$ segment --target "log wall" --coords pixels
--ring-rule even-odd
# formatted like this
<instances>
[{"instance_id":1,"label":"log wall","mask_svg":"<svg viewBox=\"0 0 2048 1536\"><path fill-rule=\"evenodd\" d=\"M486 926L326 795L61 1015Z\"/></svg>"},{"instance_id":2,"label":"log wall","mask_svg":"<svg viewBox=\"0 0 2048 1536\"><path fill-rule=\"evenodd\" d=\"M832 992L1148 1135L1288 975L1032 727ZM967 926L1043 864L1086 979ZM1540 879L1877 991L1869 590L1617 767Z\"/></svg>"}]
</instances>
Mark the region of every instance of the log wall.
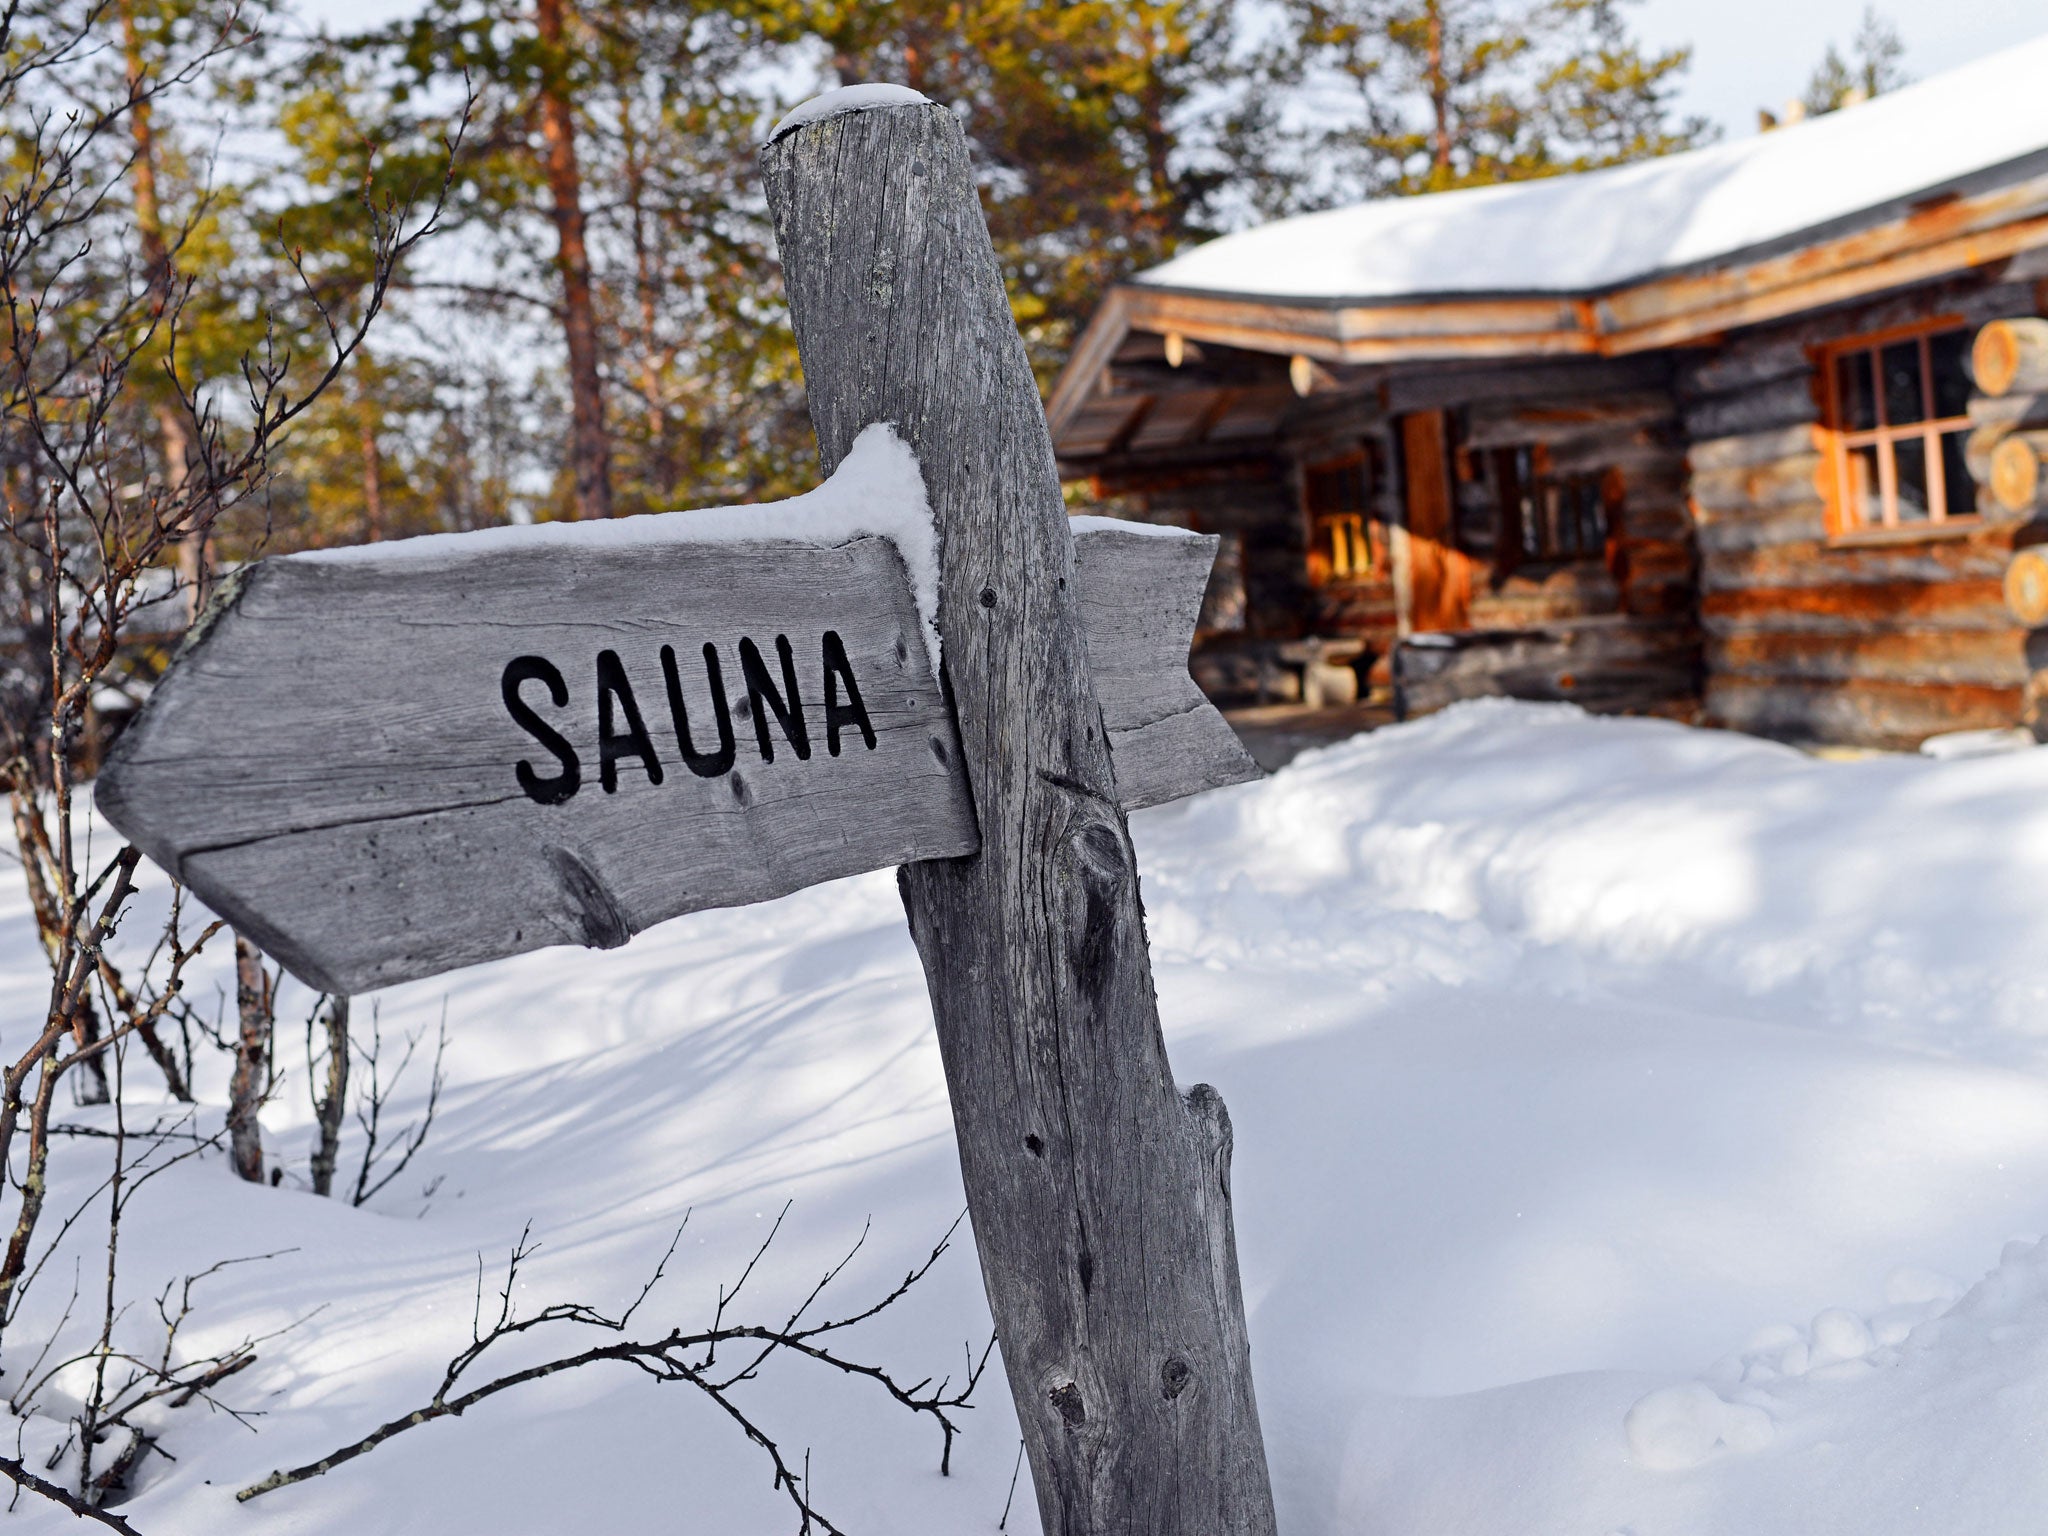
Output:
<instances>
[{"instance_id":1,"label":"log wall","mask_svg":"<svg viewBox=\"0 0 2048 1536\"><path fill-rule=\"evenodd\" d=\"M1299 677L1279 662L1279 647L1311 631L1312 595L1306 579L1303 530L1291 468L1277 457L1263 455L1180 471L1150 471L1141 476L1099 478L1096 489L1108 495L1134 494L1142 498L1144 519L1228 537L1244 591L1240 628L1199 635L1190 670L1210 697L1224 703L1298 700Z\"/></svg>"},{"instance_id":2,"label":"log wall","mask_svg":"<svg viewBox=\"0 0 2048 1536\"><path fill-rule=\"evenodd\" d=\"M1790 740L1907 748L1940 731L2012 725L2019 718L2028 675L2024 631L2005 610L1999 588L2015 541L2011 519L1989 518L1947 534L1891 542L1830 540L1815 349L1829 342L1950 313L1975 326L1995 317L2034 312L2035 284L1978 278L1933 285L1747 332L1681 363L1676 382L1688 447L1691 510L1699 553L1699 612L1705 640L1705 711L1714 723Z\"/></svg>"},{"instance_id":3,"label":"log wall","mask_svg":"<svg viewBox=\"0 0 2048 1536\"><path fill-rule=\"evenodd\" d=\"M1454 639L1424 636L1401 646L1395 662L1397 707L1405 715L1425 713L1462 698L1490 695L1573 701L1595 711L1690 715L1697 704L1700 658L1694 603L1692 528L1686 511L1684 445L1666 356L1587 363L1551 364L1409 384L1408 395L1449 399L1457 404L1457 525L1460 548L1477 559L1469 632ZM1503 546L1499 496L1484 467L1492 450L1540 446L1554 476L1598 475L1607 480L1609 533L1602 553L1577 560L1530 563Z\"/></svg>"}]
</instances>

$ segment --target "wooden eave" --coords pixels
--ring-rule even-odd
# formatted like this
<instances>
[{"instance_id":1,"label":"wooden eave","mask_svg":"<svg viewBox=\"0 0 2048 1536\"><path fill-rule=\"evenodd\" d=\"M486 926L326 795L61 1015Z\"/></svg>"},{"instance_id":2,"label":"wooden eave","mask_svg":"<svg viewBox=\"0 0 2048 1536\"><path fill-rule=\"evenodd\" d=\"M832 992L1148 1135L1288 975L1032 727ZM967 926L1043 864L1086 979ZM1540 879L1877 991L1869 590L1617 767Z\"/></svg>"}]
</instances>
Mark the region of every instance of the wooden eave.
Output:
<instances>
[{"instance_id":1,"label":"wooden eave","mask_svg":"<svg viewBox=\"0 0 2048 1536\"><path fill-rule=\"evenodd\" d=\"M1990 263L2048 243L2048 174L2036 174L1987 190L1931 196L1882 222L1797 247L1696 270L1657 275L1593 295L1432 296L1364 302L1277 299L1182 291L1133 282L1112 289L1078 342L1048 401L1048 417L1056 442L1083 406L1101 394L1111 360L1130 333L1178 334L1187 340L1346 365L1425 361L1621 355L1702 342L1721 333Z\"/></svg>"}]
</instances>

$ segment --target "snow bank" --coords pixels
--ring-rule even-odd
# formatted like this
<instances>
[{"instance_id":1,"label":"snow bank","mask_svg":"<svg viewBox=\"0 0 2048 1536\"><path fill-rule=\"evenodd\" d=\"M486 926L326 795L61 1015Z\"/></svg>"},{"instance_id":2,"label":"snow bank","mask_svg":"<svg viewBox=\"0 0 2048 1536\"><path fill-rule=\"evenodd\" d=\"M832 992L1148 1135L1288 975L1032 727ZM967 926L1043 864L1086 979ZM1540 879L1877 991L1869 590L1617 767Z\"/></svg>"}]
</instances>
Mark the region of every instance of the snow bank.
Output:
<instances>
[{"instance_id":1,"label":"snow bank","mask_svg":"<svg viewBox=\"0 0 2048 1536\"><path fill-rule=\"evenodd\" d=\"M1180 1080L1216 1083L1236 1122L1235 1203L1263 1420L1289 1536L2031 1534L2048 1488L2048 1083L2039 934L2048 928L2048 753L1822 762L1757 740L1541 706L1478 703L1307 756L1279 775L1134 818L1162 1007ZM220 1275L202 1295L205 1340L327 1309L267 1346L229 1400L266 1410L253 1434L221 1416L179 1411L130 1515L149 1536L208 1536L241 1528L357 1536L439 1529L539 1536L567 1529L779 1536L791 1527L750 1447L683 1390L586 1370L526 1386L244 1509L227 1490L330 1449L422 1401L468 1333L479 1252L495 1262L529 1220L542 1242L523 1301L626 1301L687 1211L691 1224L649 1322L700 1321L786 1199L795 1200L760 1306L797 1296L873 1220L851 1284L893 1283L961 1210L942 1074L894 883L883 873L665 925L612 952L544 951L367 999L388 1037L448 1017L453 1042L439 1128L407 1177L362 1211L296 1189L309 1139L295 1023L265 1133L291 1171L279 1190L237 1184L216 1160L167 1172L133 1206L124 1271L135 1296L225 1254L294 1250ZM941 1480L935 1440L848 1384L785 1368L759 1383L760 1419L809 1460L819 1504L850 1532L993 1532L1019 1444L1008 1396L992 1376ZM862 1327L863 1352L943 1375L989 1324L967 1241L905 1307ZM0 1008L32 1019L47 991L25 902L0 902ZM54 1327L63 1286L39 1294L10 1337ZM74 1154L54 1202L82 1196L92 1175ZM192 989L233 997L225 952ZM23 1531L75 1528L24 1504ZM1028 1469L1007 1529L1029 1529Z\"/></svg>"},{"instance_id":2,"label":"snow bank","mask_svg":"<svg viewBox=\"0 0 2048 1536\"><path fill-rule=\"evenodd\" d=\"M1209 242L1141 275L1135 281L1167 288L1287 299L1358 300L1478 293L1585 293L1718 261L1858 220L1903 212L1905 203L1951 188L1974 174L2048 151L2048 35L1858 105L1770 132L1634 165L1510 185L1384 200L1279 221Z\"/></svg>"}]
</instances>

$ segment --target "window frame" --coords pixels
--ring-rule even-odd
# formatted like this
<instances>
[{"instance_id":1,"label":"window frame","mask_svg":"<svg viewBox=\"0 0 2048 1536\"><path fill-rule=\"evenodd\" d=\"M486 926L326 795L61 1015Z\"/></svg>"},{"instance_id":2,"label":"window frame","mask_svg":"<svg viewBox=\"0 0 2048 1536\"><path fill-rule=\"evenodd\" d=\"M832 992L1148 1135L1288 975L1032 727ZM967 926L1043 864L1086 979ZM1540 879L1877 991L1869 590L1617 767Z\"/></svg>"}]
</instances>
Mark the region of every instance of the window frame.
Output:
<instances>
[{"instance_id":1,"label":"window frame","mask_svg":"<svg viewBox=\"0 0 2048 1536\"><path fill-rule=\"evenodd\" d=\"M1626 478L1615 465L1593 470L1560 471L1554 468L1549 443L1533 439L1474 451L1474 461L1484 454L1486 489L1494 504L1495 528L1494 568L1502 579L1524 569L1546 572L1571 566L1603 563L1622 523L1626 499ZM1553 514L1552 498L1588 496L1597 510L1597 529L1589 528L1581 510L1573 513L1574 536L1568 548L1560 519ZM1530 549L1532 529L1537 547Z\"/></svg>"},{"instance_id":2,"label":"window frame","mask_svg":"<svg viewBox=\"0 0 2048 1536\"><path fill-rule=\"evenodd\" d=\"M1975 507L1975 482L1970 481L1970 511L1950 514L1945 438L1966 437L1972 426L1968 414L1936 417L1931 341L1938 336L1969 329L1963 316L1951 313L1837 339L1814 348L1826 465L1825 499L1827 540L1834 544L1893 543L1958 536L1982 525ZM1889 424L1880 356L1884 350L1908 339L1918 343L1922 419L1904 424ZM1896 444L1919 440L1924 455L1928 511L1926 519L1900 520ZM1840 359L1853 354L1867 355L1875 425L1869 428L1849 428L1840 384ZM1852 493L1850 455L1855 449L1874 448L1877 462L1879 521L1865 522Z\"/></svg>"}]
</instances>

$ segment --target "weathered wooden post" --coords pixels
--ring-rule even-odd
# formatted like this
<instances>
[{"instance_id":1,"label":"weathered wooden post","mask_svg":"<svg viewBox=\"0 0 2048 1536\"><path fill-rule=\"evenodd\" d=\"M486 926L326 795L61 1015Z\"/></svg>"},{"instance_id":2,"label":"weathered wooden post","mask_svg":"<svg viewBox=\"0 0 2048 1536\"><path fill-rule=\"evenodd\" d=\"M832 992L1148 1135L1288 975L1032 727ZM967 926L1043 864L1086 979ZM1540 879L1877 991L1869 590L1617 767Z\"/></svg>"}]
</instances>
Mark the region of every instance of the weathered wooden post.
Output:
<instances>
[{"instance_id":1,"label":"weathered wooden post","mask_svg":"<svg viewBox=\"0 0 2048 1536\"><path fill-rule=\"evenodd\" d=\"M1176 1089L1161 1037L1135 868L1077 609L1072 549L1047 424L981 216L962 131L950 113L911 92L870 87L821 99L788 120L763 150L764 172L824 468L834 469L869 423L890 422L918 454L939 539L939 632L982 840L977 854L905 865L900 888L929 983L981 1263L1048 1533L1269 1536L1276 1528L1252 1386L1229 1203L1230 1122L1213 1088Z\"/></svg>"},{"instance_id":2,"label":"weathered wooden post","mask_svg":"<svg viewBox=\"0 0 2048 1536\"><path fill-rule=\"evenodd\" d=\"M978 1243L1048 1532L1062 1536L1272 1536L1274 1519L1249 1371L1230 1215L1228 1121L1213 1089L1176 1090L1160 1035L1125 812L1259 774L1185 669L1214 540L1175 530L1067 524L1043 415L979 213L961 132L948 114L901 88L863 88L813 102L763 153L828 482L782 504L462 533L270 558L227 581L99 775L96 809L308 985L339 997L555 944L612 947L677 914L768 899L826 879L896 864L930 985ZM934 591L951 699L935 672L924 618Z\"/></svg>"}]
</instances>

